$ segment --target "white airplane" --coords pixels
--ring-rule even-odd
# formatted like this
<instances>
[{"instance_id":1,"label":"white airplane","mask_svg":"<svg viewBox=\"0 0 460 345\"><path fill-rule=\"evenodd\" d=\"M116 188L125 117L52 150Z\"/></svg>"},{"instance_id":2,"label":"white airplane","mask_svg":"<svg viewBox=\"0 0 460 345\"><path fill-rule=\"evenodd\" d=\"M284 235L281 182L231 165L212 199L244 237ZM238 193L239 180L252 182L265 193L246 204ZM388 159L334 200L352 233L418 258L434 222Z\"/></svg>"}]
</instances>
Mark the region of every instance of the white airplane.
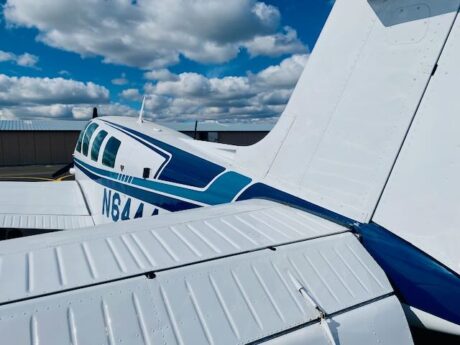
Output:
<instances>
[{"instance_id":1,"label":"white airplane","mask_svg":"<svg viewBox=\"0 0 460 345\"><path fill-rule=\"evenodd\" d=\"M429 329L460 335L460 177L459 151L460 105L457 85L460 80L460 0L338 0L333 9L303 73L279 121L265 139L250 147L240 147L198 141L140 118L108 117L92 119L81 134L74 153L75 181L58 183L0 183L0 217L3 227L39 230L70 229L51 233L0 242L0 343L5 344L237 344L413 344L406 320Z\"/></svg>"}]
</instances>

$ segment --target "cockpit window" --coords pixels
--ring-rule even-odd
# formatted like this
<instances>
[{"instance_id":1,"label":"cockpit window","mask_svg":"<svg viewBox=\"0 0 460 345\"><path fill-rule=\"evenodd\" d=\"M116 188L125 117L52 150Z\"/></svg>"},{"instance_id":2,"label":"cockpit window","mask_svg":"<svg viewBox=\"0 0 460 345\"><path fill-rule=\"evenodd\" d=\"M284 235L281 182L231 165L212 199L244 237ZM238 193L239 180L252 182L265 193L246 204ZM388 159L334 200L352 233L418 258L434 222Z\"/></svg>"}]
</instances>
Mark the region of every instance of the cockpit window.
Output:
<instances>
[{"instance_id":1,"label":"cockpit window","mask_svg":"<svg viewBox=\"0 0 460 345\"><path fill-rule=\"evenodd\" d=\"M86 156L88 155L89 145L89 143L94 132L98 127L98 124L94 123L91 123L86 130L83 138L82 147L82 153Z\"/></svg>"},{"instance_id":2,"label":"cockpit window","mask_svg":"<svg viewBox=\"0 0 460 345\"><path fill-rule=\"evenodd\" d=\"M87 124L84 129L80 132L77 142L76 147L76 151L81 152L82 144L82 140L85 132L89 125L90 124Z\"/></svg>"},{"instance_id":3,"label":"cockpit window","mask_svg":"<svg viewBox=\"0 0 460 345\"><path fill-rule=\"evenodd\" d=\"M108 133L104 130L101 130L96 136L93 142L91 150L91 159L94 161L98 161L99 153L101 146L102 143L106 137Z\"/></svg>"},{"instance_id":4,"label":"cockpit window","mask_svg":"<svg viewBox=\"0 0 460 345\"><path fill-rule=\"evenodd\" d=\"M113 137L110 137L105 147L105 148L102 160L102 164L109 167L113 168L115 165L115 161L121 142L117 139Z\"/></svg>"}]
</instances>

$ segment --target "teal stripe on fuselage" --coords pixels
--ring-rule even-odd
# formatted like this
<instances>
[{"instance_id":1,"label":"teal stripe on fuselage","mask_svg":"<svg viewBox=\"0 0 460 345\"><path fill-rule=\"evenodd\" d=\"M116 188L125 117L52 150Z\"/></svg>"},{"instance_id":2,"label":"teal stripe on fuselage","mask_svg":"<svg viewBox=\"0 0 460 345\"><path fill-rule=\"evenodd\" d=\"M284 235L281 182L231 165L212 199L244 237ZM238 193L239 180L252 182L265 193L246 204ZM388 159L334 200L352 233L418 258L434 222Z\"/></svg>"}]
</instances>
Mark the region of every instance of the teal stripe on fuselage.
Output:
<instances>
[{"instance_id":1,"label":"teal stripe on fuselage","mask_svg":"<svg viewBox=\"0 0 460 345\"><path fill-rule=\"evenodd\" d=\"M227 171L221 175L204 190L196 190L185 187L173 185L154 180L149 180L131 176L123 175L118 173L95 167L75 158L75 161L90 171L101 176L119 181L121 176L123 176L122 181L129 179L131 185L147 189L196 202L198 202L209 205L214 205L231 202L238 193L245 187L250 184L252 180L245 176L232 171Z\"/></svg>"}]
</instances>

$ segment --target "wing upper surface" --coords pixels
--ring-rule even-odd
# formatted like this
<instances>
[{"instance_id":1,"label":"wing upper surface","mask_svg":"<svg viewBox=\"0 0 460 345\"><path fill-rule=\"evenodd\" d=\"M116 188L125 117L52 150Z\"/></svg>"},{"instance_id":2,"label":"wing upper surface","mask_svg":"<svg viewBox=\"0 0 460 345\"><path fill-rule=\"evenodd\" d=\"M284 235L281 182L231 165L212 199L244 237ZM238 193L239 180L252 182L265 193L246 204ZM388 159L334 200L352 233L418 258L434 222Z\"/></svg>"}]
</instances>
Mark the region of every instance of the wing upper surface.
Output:
<instances>
[{"instance_id":1,"label":"wing upper surface","mask_svg":"<svg viewBox=\"0 0 460 345\"><path fill-rule=\"evenodd\" d=\"M95 225L85 203L84 197L76 181L64 181L62 182L0 182L0 228L43 229L71 229Z\"/></svg>"},{"instance_id":2,"label":"wing upper surface","mask_svg":"<svg viewBox=\"0 0 460 345\"><path fill-rule=\"evenodd\" d=\"M156 344L238 344L285 339L285 344L296 344L303 339L328 344L327 332L342 344L368 344L376 335L387 343L411 344L410 335L400 306L385 275L353 235L343 227L290 207L262 200L252 200L90 228L0 242L0 260L2 264L0 279L0 342L19 344L105 343ZM396 322L373 321L372 332L353 333L353 328L366 322L367 315L375 315L374 321L384 312ZM307 334L294 332L299 328L308 330ZM286 332L293 335L284 339Z\"/></svg>"}]
</instances>

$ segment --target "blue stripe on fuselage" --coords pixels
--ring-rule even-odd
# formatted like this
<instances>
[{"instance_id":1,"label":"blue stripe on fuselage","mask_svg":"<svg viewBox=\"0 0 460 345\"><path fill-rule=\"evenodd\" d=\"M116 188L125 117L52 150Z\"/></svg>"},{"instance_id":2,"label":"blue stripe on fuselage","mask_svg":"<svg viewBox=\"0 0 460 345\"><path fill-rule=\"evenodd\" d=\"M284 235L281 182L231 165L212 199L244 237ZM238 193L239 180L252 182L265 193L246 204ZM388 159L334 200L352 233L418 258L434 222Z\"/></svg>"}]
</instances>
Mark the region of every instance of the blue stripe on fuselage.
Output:
<instances>
[{"instance_id":1,"label":"blue stripe on fuselage","mask_svg":"<svg viewBox=\"0 0 460 345\"><path fill-rule=\"evenodd\" d=\"M375 223L369 224L355 224L354 230L360 234L362 243L367 250L385 272L402 302L431 314L460 325L460 279L459 275L417 248L411 244Z\"/></svg>"},{"instance_id":2,"label":"blue stripe on fuselage","mask_svg":"<svg viewBox=\"0 0 460 345\"><path fill-rule=\"evenodd\" d=\"M128 135L151 149L151 145L146 145L146 142L150 143L171 154L171 157L164 167L160 168L158 178L162 180L202 188L206 186L217 176L223 172L225 168L202 158L155 139L148 135L130 128L105 120L101 120Z\"/></svg>"},{"instance_id":3,"label":"blue stripe on fuselage","mask_svg":"<svg viewBox=\"0 0 460 345\"><path fill-rule=\"evenodd\" d=\"M226 172L218 177L206 190L197 190L153 180L149 180L120 174L92 166L76 158L75 161L78 164L79 168L83 168L87 171L109 179L119 180L120 176L125 177L121 179L122 182L129 180L132 185L153 191L168 194L173 197L179 197L194 202L210 205L214 205L231 202L236 195L246 186L251 182L251 179L242 175L232 171Z\"/></svg>"},{"instance_id":4,"label":"blue stripe on fuselage","mask_svg":"<svg viewBox=\"0 0 460 345\"><path fill-rule=\"evenodd\" d=\"M255 183L241 193L237 200L260 199L266 199L294 206L328 220L346 227L352 226L356 221L346 217L310 202L262 183Z\"/></svg>"},{"instance_id":5,"label":"blue stripe on fuselage","mask_svg":"<svg viewBox=\"0 0 460 345\"><path fill-rule=\"evenodd\" d=\"M119 181L104 177L96 174L83 166L85 165L80 164L78 160L75 160L75 165L90 178L96 182L104 186L148 203L172 212L200 207L200 205L195 204L160 194L150 190L145 190L127 184L121 183Z\"/></svg>"}]
</instances>

